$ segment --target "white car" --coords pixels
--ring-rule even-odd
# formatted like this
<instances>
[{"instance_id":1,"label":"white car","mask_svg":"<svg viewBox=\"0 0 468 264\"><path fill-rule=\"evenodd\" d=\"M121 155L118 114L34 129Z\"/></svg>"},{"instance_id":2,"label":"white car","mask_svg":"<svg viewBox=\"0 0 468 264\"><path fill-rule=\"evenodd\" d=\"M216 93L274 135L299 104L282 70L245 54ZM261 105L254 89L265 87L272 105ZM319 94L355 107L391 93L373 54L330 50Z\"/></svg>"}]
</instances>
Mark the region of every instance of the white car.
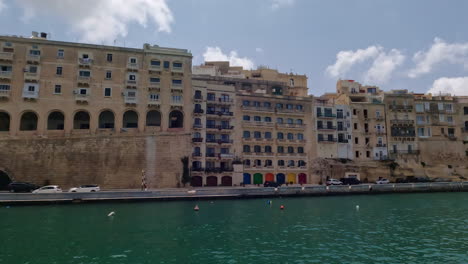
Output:
<instances>
[{"instance_id":1,"label":"white car","mask_svg":"<svg viewBox=\"0 0 468 264\"><path fill-rule=\"evenodd\" d=\"M389 180L387 179L380 179L376 181L376 184L389 184Z\"/></svg>"},{"instance_id":2,"label":"white car","mask_svg":"<svg viewBox=\"0 0 468 264\"><path fill-rule=\"evenodd\" d=\"M47 185L33 191L32 193L61 193L62 191L59 186L55 185Z\"/></svg>"},{"instance_id":3,"label":"white car","mask_svg":"<svg viewBox=\"0 0 468 264\"><path fill-rule=\"evenodd\" d=\"M326 185L341 185L344 184L340 181L336 179L330 179L326 181Z\"/></svg>"},{"instance_id":4,"label":"white car","mask_svg":"<svg viewBox=\"0 0 468 264\"><path fill-rule=\"evenodd\" d=\"M97 185L83 185L79 187L74 187L70 189L69 188L69 192L96 192L100 191L100 187Z\"/></svg>"}]
</instances>

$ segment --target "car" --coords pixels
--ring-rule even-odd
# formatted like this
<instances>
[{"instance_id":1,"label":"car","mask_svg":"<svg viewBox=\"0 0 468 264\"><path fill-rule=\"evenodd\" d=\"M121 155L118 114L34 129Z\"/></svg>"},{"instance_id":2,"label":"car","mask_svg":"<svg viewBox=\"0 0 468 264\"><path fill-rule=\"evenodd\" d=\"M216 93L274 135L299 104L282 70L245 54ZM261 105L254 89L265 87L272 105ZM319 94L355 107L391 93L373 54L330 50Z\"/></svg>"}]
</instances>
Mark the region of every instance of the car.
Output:
<instances>
[{"instance_id":1,"label":"car","mask_svg":"<svg viewBox=\"0 0 468 264\"><path fill-rule=\"evenodd\" d=\"M341 178L340 181L345 185L357 185L361 183L361 181L360 181L356 178Z\"/></svg>"},{"instance_id":2,"label":"car","mask_svg":"<svg viewBox=\"0 0 468 264\"><path fill-rule=\"evenodd\" d=\"M450 179L437 177L437 178L432 179L432 182L451 182L452 180Z\"/></svg>"},{"instance_id":3,"label":"car","mask_svg":"<svg viewBox=\"0 0 468 264\"><path fill-rule=\"evenodd\" d=\"M62 191L59 186L55 185L47 185L33 191L33 193L61 193Z\"/></svg>"},{"instance_id":4,"label":"car","mask_svg":"<svg viewBox=\"0 0 468 264\"><path fill-rule=\"evenodd\" d=\"M397 178L395 182L398 183L408 183L408 180L404 178Z\"/></svg>"},{"instance_id":5,"label":"car","mask_svg":"<svg viewBox=\"0 0 468 264\"><path fill-rule=\"evenodd\" d=\"M378 180L374 183L379 184L388 184L391 182L387 179L385 179L383 178Z\"/></svg>"},{"instance_id":6,"label":"car","mask_svg":"<svg viewBox=\"0 0 468 264\"><path fill-rule=\"evenodd\" d=\"M281 185L282 184L275 182L271 181L267 181L264 183L264 187L273 187L277 188L275 187L280 187Z\"/></svg>"},{"instance_id":7,"label":"car","mask_svg":"<svg viewBox=\"0 0 468 264\"><path fill-rule=\"evenodd\" d=\"M336 179L330 179L326 181L326 185L341 185L344 183Z\"/></svg>"},{"instance_id":8,"label":"car","mask_svg":"<svg viewBox=\"0 0 468 264\"><path fill-rule=\"evenodd\" d=\"M97 185L80 185L82 186L70 188L69 191L70 192L96 192L100 191L100 187Z\"/></svg>"},{"instance_id":9,"label":"car","mask_svg":"<svg viewBox=\"0 0 468 264\"><path fill-rule=\"evenodd\" d=\"M13 182L9 184L8 183L7 189L11 192L31 192L34 190L39 188L40 187L36 185L31 183L23 182Z\"/></svg>"}]
</instances>

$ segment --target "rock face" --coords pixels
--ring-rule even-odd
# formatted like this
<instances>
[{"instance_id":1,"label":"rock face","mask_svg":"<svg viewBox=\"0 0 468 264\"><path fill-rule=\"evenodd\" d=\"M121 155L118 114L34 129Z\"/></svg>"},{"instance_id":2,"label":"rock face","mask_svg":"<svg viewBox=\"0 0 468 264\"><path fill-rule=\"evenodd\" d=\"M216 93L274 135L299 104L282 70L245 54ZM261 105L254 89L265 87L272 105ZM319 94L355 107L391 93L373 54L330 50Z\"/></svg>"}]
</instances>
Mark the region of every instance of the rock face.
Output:
<instances>
[{"instance_id":1,"label":"rock face","mask_svg":"<svg viewBox=\"0 0 468 264\"><path fill-rule=\"evenodd\" d=\"M182 171L182 164L180 160L183 156L188 156L190 152L190 134L173 134L126 136L95 136L54 139L6 139L0 141L0 170L7 171L10 177L17 181L25 181L40 184L56 184L64 188L91 183L98 184L105 188L139 188L141 184L142 169L146 171L146 181L149 188L176 187L179 183Z\"/></svg>"}]
</instances>

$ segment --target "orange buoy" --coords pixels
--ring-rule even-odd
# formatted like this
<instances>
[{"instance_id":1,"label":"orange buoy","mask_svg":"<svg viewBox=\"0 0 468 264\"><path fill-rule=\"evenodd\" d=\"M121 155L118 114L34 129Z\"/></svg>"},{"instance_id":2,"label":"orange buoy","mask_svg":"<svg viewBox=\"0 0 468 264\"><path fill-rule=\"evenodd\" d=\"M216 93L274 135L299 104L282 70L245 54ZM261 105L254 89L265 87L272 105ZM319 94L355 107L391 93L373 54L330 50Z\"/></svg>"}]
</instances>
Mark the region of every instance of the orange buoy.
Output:
<instances>
[{"instance_id":1,"label":"orange buoy","mask_svg":"<svg viewBox=\"0 0 468 264\"><path fill-rule=\"evenodd\" d=\"M199 211L199 208L197 204L194 208L194 211Z\"/></svg>"},{"instance_id":2,"label":"orange buoy","mask_svg":"<svg viewBox=\"0 0 468 264\"><path fill-rule=\"evenodd\" d=\"M280 208L281 210L285 209L284 205L281 205Z\"/></svg>"}]
</instances>

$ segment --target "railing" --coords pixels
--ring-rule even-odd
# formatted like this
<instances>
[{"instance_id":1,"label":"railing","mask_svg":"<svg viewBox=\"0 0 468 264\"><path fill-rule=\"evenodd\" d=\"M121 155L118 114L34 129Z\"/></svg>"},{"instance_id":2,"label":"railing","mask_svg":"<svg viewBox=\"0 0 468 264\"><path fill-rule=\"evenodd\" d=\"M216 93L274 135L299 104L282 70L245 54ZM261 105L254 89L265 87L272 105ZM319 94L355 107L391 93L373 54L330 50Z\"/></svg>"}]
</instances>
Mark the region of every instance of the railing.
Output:
<instances>
[{"instance_id":1,"label":"railing","mask_svg":"<svg viewBox=\"0 0 468 264\"><path fill-rule=\"evenodd\" d=\"M385 147L388 145L384 144L376 144L376 147Z\"/></svg>"},{"instance_id":2,"label":"railing","mask_svg":"<svg viewBox=\"0 0 468 264\"><path fill-rule=\"evenodd\" d=\"M130 69L138 69L138 63L133 63L129 62L128 64L127 62L127 68Z\"/></svg>"},{"instance_id":3,"label":"railing","mask_svg":"<svg viewBox=\"0 0 468 264\"><path fill-rule=\"evenodd\" d=\"M137 97L133 97L125 96L124 98L124 102L127 104L136 104L138 100L137 101Z\"/></svg>"},{"instance_id":4,"label":"railing","mask_svg":"<svg viewBox=\"0 0 468 264\"><path fill-rule=\"evenodd\" d=\"M22 93L22 97L25 98L38 98L38 96L39 92L37 91L23 91Z\"/></svg>"},{"instance_id":5,"label":"railing","mask_svg":"<svg viewBox=\"0 0 468 264\"><path fill-rule=\"evenodd\" d=\"M419 155L420 153L420 151L418 150L390 150L389 153L392 154L396 154L413 155Z\"/></svg>"},{"instance_id":6,"label":"railing","mask_svg":"<svg viewBox=\"0 0 468 264\"><path fill-rule=\"evenodd\" d=\"M254 106L242 106L242 109L244 110L257 111L272 112L275 110L271 107Z\"/></svg>"},{"instance_id":7,"label":"railing","mask_svg":"<svg viewBox=\"0 0 468 264\"><path fill-rule=\"evenodd\" d=\"M330 118L336 118L336 114L322 113L317 113L317 117Z\"/></svg>"},{"instance_id":8,"label":"railing","mask_svg":"<svg viewBox=\"0 0 468 264\"><path fill-rule=\"evenodd\" d=\"M136 85L137 81L135 80L126 80L126 84L129 85Z\"/></svg>"},{"instance_id":9,"label":"railing","mask_svg":"<svg viewBox=\"0 0 468 264\"><path fill-rule=\"evenodd\" d=\"M201 124L194 124L193 127L195 129L202 129L203 127L203 125Z\"/></svg>"},{"instance_id":10,"label":"railing","mask_svg":"<svg viewBox=\"0 0 468 264\"><path fill-rule=\"evenodd\" d=\"M207 114L211 115L226 116L233 116L233 112L227 112L217 111L213 111L207 110Z\"/></svg>"},{"instance_id":11,"label":"railing","mask_svg":"<svg viewBox=\"0 0 468 264\"><path fill-rule=\"evenodd\" d=\"M203 100L203 96L194 96L194 100L200 101Z\"/></svg>"},{"instance_id":12,"label":"railing","mask_svg":"<svg viewBox=\"0 0 468 264\"><path fill-rule=\"evenodd\" d=\"M0 52L0 60L13 60L13 53L11 52Z\"/></svg>"},{"instance_id":13,"label":"railing","mask_svg":"<svg viewBox=\"0 0 468 264\"><path fill-rule=\"evenodd\" d=\"M318 138L318 142L337 142L337 139L335 138L331 139L325 138Z\"/></svg>"},{"instance_id":14,"label":"railing","mask_svg":"<svg viewBox=\"0 0 468 264\"><path fill-rule=\"evenodd\" d=\"M191 167L191 171L201 172L205 171L205 168L201 167Z\"/></svg>"},{"instance_id":15,"label":"railing","mask_svg":"<svg viewBox=\"0 0 468 264\"><path fill-rule=\"evenodd\" d=\"M91 78L90 76L78 76L77 79L78 81L83 82L89 82Z\"/></svg>"},{"instance_id":16,"label":"railing","mask_svg":"<svg viewBox=\"0 0 468 264\"><path fill-rule=\"evenodd\" d=\"M192 138L192 142L194 143L198 143L203 142L203 138L199 137L194 137L196 138Z\"/></svg>"},{"instance_id":17,"label":"railing","mask_svg":"<svg viewBox=\"0 0 468 264\"><path fill-rule=\"evenodd\" d=\"M40 61L41 56L39 55L28 54L27 59L27 60L36 62Z\"/></svg>"},{"instance_id":18,"label":"railing","mask_svg":"<svg viewBox=\"0 0 468 264\"><path fill-rule=\"evenodd\" d=\"M192 157L200 157L203 155L200 153L192 153Z\"/></svg>"},{"instance_id":19,"label":"railing","mask_svg":"<svg viewBox=\"0 0 468 264\"><path fill-rule=\"evenodd\" d=\"M203 114L204 112L204 110L202 109L194 109L194 113L199 114Z\"/></svg>"},{"instance_id":20,"label":"railing","mask_svg":"<svg viewBox=\"0 0 468 264\"><path fill-rule=\"evenodd\" d=\"M79 64L82 65L91 65L93 61L92 59L88 58L79 58Z\"/></svg>"},{"instance_id":21,"label":"railing","mask_svg":"<svg viewBox=\"0 0 468 264\"><path fill-rule=\"evenodd\" d=\"M78 101L88 101L89 95L90 94L75 94L75 100Z\"/></svg>"},{"instance_id":22,"label":"railing","mask_svg":"<svg viewBox=\"0 0 468 264\"><path fill-rule=\"evenodd\" d=\"M413 125L414 124L414 120L403 120L397 119L394 119L390 120L390 123L393 124L410 125Z\"/></svg>"},{"instance_id":23,"label":"railing","mask_svg":"<svg viewBox=\"0 0 468 264\"><path fill-rule=\"evenodd\" d=\"M341 143L348 143L350 142L346 139L338 139L338 141L336 142Z\"/></svg>"},{"instance_id":24,"label":"railing","mask_svg":"<svg viewBox=\"0 0 468 264\"><path fill-rule=\"evenodd\" d=\"M0 77L4 77L11 78L12 74L12 72L10 71L0 71Z\"/></svg>"},{"instance_id":25,"label":"railing","mask_svg":"<svg viewBox=\"0 0 468 264\"><path fill-rule=\"evenodd\" d=\"M390 110L397 111L401 110L402 111L408 111L413 110L413 106L405 105L390 105L389 108Z\"/></svg>"},{"instance_id":26,"label":"railing","mask_svg":"<svg viewBox=\"0 0 468 264\"><path fill-rule=\"evenodd\" d=\"M0 90L0 97L10 97L10 90Z\"/></svg>"},{"instance_id":27,"label":"railing","mask_svg":"<svg viewBox=\"0 0 468 264\"><path fill-rule=\"evenodd\" d=\"M336 126L325 126L327 127L322 126L318 126L317 129L322 130L336 130Z\"/></svg>"}]
</instances>

